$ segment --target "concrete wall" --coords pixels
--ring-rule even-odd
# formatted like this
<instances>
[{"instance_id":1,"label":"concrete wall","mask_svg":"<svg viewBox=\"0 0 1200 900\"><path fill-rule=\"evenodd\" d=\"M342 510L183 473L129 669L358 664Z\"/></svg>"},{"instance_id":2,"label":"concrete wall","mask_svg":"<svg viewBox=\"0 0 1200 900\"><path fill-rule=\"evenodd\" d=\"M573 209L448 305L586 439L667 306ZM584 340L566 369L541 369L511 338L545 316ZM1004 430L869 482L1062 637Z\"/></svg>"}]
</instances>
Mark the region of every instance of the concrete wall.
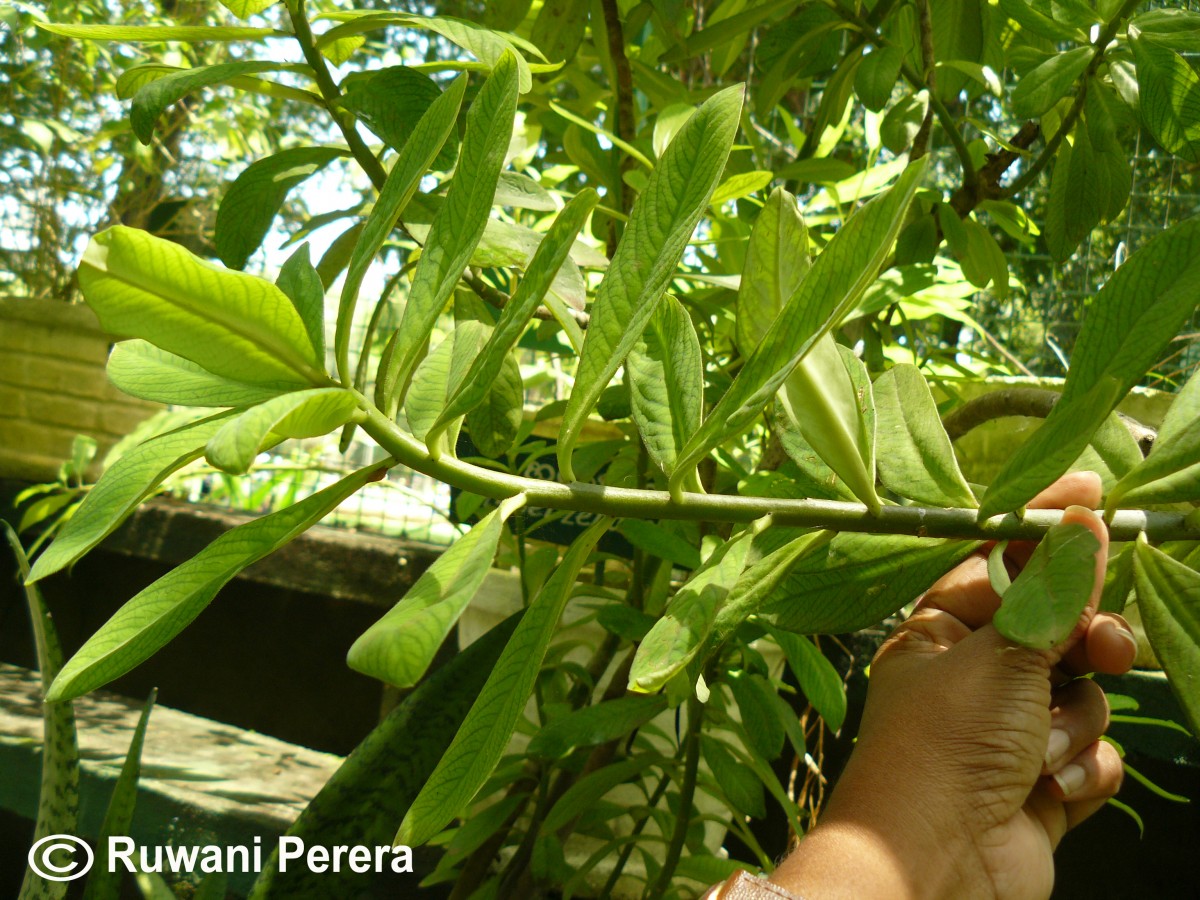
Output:
<instances>
[{"instance_id":1,"label":"concrete wall","mask_svg":"<svg viewBox=\"0 0 1200 900\"><path fill-rule=\"evenodd\" d=\"M36 482L54 480L62 461L68 457L76 433L93 436L99 444L97 460L136 425L161 407L120 393L107 381L105 366L112 339L101 330L93 312L87 306L0 298L0 475Z\"/></svg>"}]
</instances>

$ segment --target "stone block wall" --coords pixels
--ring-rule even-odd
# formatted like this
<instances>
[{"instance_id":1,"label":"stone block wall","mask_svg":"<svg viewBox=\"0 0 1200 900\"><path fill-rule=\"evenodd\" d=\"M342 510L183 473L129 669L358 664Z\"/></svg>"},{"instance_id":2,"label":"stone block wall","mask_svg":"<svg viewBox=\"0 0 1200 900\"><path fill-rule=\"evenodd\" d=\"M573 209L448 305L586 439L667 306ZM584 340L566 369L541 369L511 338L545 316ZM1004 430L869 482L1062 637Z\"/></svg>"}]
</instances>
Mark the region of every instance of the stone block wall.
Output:
<instances>
[{"instance_id":1,"label":"stone block wall","mask_svg":"<svg viewBox=\"0 0 1200 900\"><path fill-rule=\"evenodd\" d=\"M61 462L69 456L76 433L90 435L98 441L97 460L102 459L112 445L161 406L124 395L109 383L104 370L112 339L101 330L93 312L85 306L7 298L0 298L0 476L37 482L55 479Z\"/></svg>"}]
</instances>

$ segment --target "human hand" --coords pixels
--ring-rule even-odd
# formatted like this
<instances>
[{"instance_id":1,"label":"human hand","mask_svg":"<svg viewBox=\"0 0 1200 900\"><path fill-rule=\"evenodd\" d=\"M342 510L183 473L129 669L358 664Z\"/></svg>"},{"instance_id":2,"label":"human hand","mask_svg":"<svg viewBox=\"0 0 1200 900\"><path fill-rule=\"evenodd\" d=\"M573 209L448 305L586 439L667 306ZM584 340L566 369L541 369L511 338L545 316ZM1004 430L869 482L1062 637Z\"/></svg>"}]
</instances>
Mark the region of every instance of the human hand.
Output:
<instances>
[{"instance_id":1,"label":"human hand","mask_svg":"<svg viewBox=\"0 0 1200 900\"><path fill-rule=\"evenodd\" d=\"M1101 482L1093 472L1067 474L1030 503L1031 508L1066 508L1062 521L1082 523L1097 535L1096 582L1089 604L1068 641L1047 651L1012 646L990 623L1000 601L986 575L988 547L982 548L937 582L922 598L912 616L885 642L875 657L858 743L819 824L770 879L809 900L831 897L991 897L1013 900L1049 897L1054 877L1052 852L1067 831L1098 809L1120 788L1123 767L1114 747L1098 740L1108 726L1108 706L1102 690L1090 680L1071 678L1092 671L1119 674L1130 669L1136 652L1134 637L1121 617L1096 611L1102 587L1108 540L1104 524L1092 511L1101 501ZM1018 569L1027 562L1034 544L1009 544L1005 562Z\"/></svg>"}]
</instances>

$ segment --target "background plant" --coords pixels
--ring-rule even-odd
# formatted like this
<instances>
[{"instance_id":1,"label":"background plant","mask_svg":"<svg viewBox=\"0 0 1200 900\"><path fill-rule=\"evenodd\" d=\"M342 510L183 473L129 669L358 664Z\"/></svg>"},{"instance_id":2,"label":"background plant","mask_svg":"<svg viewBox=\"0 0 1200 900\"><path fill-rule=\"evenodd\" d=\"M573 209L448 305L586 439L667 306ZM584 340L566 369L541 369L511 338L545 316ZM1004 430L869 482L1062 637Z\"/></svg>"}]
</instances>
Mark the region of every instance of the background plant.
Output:
<instances>
[{"instance_id":1,"label":"background plant","mask_svg":"<svg viewBox=\"0 0 1200 900\"><path fill-rule=\"evenodd\" d=\"M803 760L809 745L766 648L777 647L806 698L836 731L846 709L839 676L808 635L854 631L894 613L984 540L1049 538L1046 565L1004 589L1006 633L1028 644L1057 639L1078 613L1088 568L1052 512L1022 511L1031 496L1074 466L1100 471L1115 542L1104 606L1119 610L1133 591L1154 648L1177 688L1197 666L1194 500L1200 499L1194 381L1181 392L1148 457L1114 409L1164 359L1197 310L1196 222L1174 226L1127 258L1085 309L1061 397L1041 410L1047 421L986 486L966 480L939 417L957 405L954 377L1009 370L1014 355L1000 343L960 359L961 325L985 335L972 298L1004 303L1015 288L1004 248L1036 237L1028 210L1045 205L1040 241L1059 259L1127 206L1131 141L1191 160L1200 123L1200 80L1185 55L1200 42L1200 14L1135 4L948 3L936 16L928 3L508 3L458 9L464 19L420 10L233 1L223 4L249 24L45 25L63 38L206 47L184 72L148 61L120 76L135 137L147 144L181 98L230 89L324 111L340 140L310 143L297 134L243 170L216 202L214 254L237 270L261 247L290 192L331 165L351 165L363 202L317 213L293 238L334 223L340 234L317 261L302 243L272 281L201 263L182 245L121 225L95 235L78 271L81 290L108 330L128 338L114 350L109 375L132 395L220 411L150 438L120 457L33 567L33 581L70 565L172 473L197 459L235 475L283 439L363 431L383 454L322 491L235 530L128 602L64 667L47 694L56 704L101 686L162 649L237 572L304 530L394 464L425 472L460 489L481 518L348 653L351 666L414 693L356 753L295 827L322 835L367 795L387 798L357 841L441 842L448 852L434 879L454 879L456 895L523 896L640 881L647 896L687 895L741 863L713 856L709 822L733 829L759 866L772 864L745 821L765 814L767 793L800 832L809 818L768 764L788 747ZM526 610L437 673L424 674L497 553L520 562ZM526 394L521 351L570 384L563 397ZM565 609L595 620L604 636L593 643L557 626ZM564 553L530 541L566 519L578 535ZM402 313L368 293L398 272ZM260 893L318 890L269 872ZM1193 732L1200 721L1196 696L1178 692ZM413 760L381 788L380 773L399 757ZM631 785L637 800L605 800L618 785ZM628 564L614 553L613 534L633 549ZM705 812L705 794L728 811Z\"/></svg>"}]
</instances>

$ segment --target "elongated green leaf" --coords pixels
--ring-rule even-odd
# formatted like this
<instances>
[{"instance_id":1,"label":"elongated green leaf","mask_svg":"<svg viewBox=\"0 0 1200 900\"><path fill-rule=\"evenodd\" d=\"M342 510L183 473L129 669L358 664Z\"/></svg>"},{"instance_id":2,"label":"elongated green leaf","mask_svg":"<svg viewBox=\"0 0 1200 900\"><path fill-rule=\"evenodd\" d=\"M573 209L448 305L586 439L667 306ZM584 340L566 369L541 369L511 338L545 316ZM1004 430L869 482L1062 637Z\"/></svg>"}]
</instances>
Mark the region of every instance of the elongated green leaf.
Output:
<instances>
[{"instance_id":1,"label":"elongated green leaf","mask_svg":"<svg viewBox=\"0 0 1200 900\"><path fill-rule=\"evenodd\" d=\"M1040 428L1015 453L994 480L981 502L980 519L1017 508L1065 473L1106 418L1193 313L1200 290L1200 219L1192 218L1174 226L1147 243L1116 271L1090 304L1078 339L1062 396Z\"/></svg>"},{"instance_id":2,"label":"elongated green leaf","mask_svg":"<svg viewBox=\"0 0 1200 900\"><path fill-rule=\"evenodd\" d=\"M304 323L306 331L319 359L323 359L326 351L325 328L325 289L319 274L311 262L308 242L305 242L291 255L281 268L275 284L292 302Z\"/></svg>"},{"instance_id":3,"label":"elongated green leaf","mask_svg":"<svg viewBox=\"0 0 1200 900\"><path fill-rule=\"evenodd\" d=\"M222 535L200 553L162 577L124 604L73 656L54 680L46 699L55 702L81 696L130 671L163 647L205 609L219 590L243 569L273 552L321 520L347 498L379 474L379 465L366 467L290 507L243 524Z\"/></svg>"},{"instance_id":4,"label":"elongated green leaf","mask_svg":"<svg viewBox=\"0 0 1200 900\"><path fill-rule=\"evenodd\" d=\"M453 130L467 83L467 78L464 74L450 84L446 91L435 98L417 122L391 170L354 249L340 299L335 343L339 370L344 382L349 379L349 353L350 333L359 291L365 274L418 188L421 180Z\"/></svg>"},{"instance_id":5,"label":"elongated green leaf","mask_svg":"<svg viewBox=\"0 0 1200 900\"><path fill-rule=\"evenodd\" d=\"M768 402L802 358L848 313L875 279L902 226L906 211L925 171L926 158L905 168L893 189L871 201L850 218L817 259L727 391L689 443L671 479L672 492L678 491L685 477L711 449L746 427Z\"/></svg>"},{"instance_id":6,"label":"elongated green leaf","mask_svg":"<svg viewBox=\"0 0 1200 900\"><path fill-rule=\"evenodd\" d=\"M283 36L273 29L242 26L138 26L76 25L35 22L38 28L63 37L95 41L118 41L138 43L157 43L176 41L189 43L201 42L256 41L269 37Z\"/></svg>"},{"instance_id":7,"label":"elongated green leaf","mask_svg":"<svg viewBox=\"0 0 1200 900\"><path fill-rule=\"evenodd\" d=\"M492 205L545 212L555 212L558 208L553 196L535 180L529 176L514 172L502 172L498 181L497 190ZM587 195L588 187L579 193Z\"/></svg>"},{"instance_id":8,"label":"elongated green leaf","mask_svg":"<svg viewBox=\"0 0 1200 900\"><path fill-rule=\"evenodd\" d=\"M603 517L578 538L528 609L451 744L404 817L394 842L411 846L424 844L462 811L490 775L508 743L531 692L550 641L579 572L595 544L612 523Z\"/></svg>"},{"instance_id":9,"label":"elongated green leaf","mask_svg":"<svg viewBox=\"0 0 1200 900\"><path fill-rule=\"evenodd\" d=\"M413 385L406 398L404 411L409 428L418 439L424 438L445 407L446 399L461 383L487 336L486 327L480 321L468 320L460 323L417 367ZM451 442L456 442L461 419L456 419L447 427Z\"/></svg>"},{"instance_id":10,"label":"elongated green leaf","mask_svg":"<svg viewBox=\"0 0 1200 900\"><path fill-rule=\"evenodd\" d=\"M636 757L624 759L590 773L576 781L562 796L547 815L543 827L548 832L556 832L592 807L614 788L630 780L651 766L659 764L663 761L650 754L640 754Z\"/></svg>"},{"instance_id":11,"label":"elongated green leaf","mask_svg":"<svg viewBox=\"0 0 1200 900\"><path fill-rule=\"evenodd\" d=\"M516 45L540 57L540 51L533 45L510 34L501 34L467 20L446 16L420 16L401 13L355 11L327 14L326 18L340 20L345 23L329 30L318 39L318 47L358 34L363 34L395 25L413 29L432 31L469 52L485 65L491 67L493 74L499 69L505 52L511 53L516 67L517 84L521 93L527 93L532 87L532 75L530 65L518 50Z\"/></svg>"},{"instance_id":12,"label":"elongated green leaf","mask_svg":"<svg viewBox=\"0 0 1200 900\"><path fill-rule=\"evenodd\" d=\"M45 702L42 708L43 724L42 767L37 818L33 837L34 843L54 835L73 835L77 833L77 815L79 800L79 752L73 708L71 703ZM16 558L18 573L26 583L25 594L33 632L37 662L47 702L51 684L62 668L63 653L55 626L38 588L28 582L30 572L29 565L19 538L6 521L0 519L0 526ZM60 900L67 894L68 882L47 881L27 866L17 900Z\"/></svg>"},{"instance_id":13,"label":"elongated green leaf","mask_svg":"<svg viewBox=\"0 0 1200 900\"><path fill-rule=\"evenodd\" d=\"M356 640L348 652L347 663L353 670L401 688L412 687L423 677L439 648L484 581L496 551L505 520L524 503L524 494L504 501L440 556L395 606Z\"/></svg>"},{"instance_id":14,"label":"elongated green leaf","mask_svg":"<svg viewBox=\"0 0 1200 900\"><path fill-rule=\"evenodd\" d=\"M218 209L214 233L214 241L218 256L229 268L242 270L250 257L261 245L289 192L338 158L347 155L343 149L322 147L295 147L256 161L244 169L225 192Z\"/></svg>"},{"instance_id":15,"label":"elongated green leaf","mask_svg":"<svg viewBox=\"0 0 1200 900\"><path fill-rule=\"evenodd\" d=\"M442 93L437 83L423 72L404 66L395 66L374 72L349 86L341 100L341 105L352 112L393 149L400 152L415 133L419 121ZM446 172L452 168L457 156L457 138L445 141L428 164Z\"/></svg>"},{"instance_id":16,"label":"elongated green leaf","mask_svg":"<svg viewBox=\"0 0 1200 900\"><path fill-rule=\"evenodd\" d=\"M763 818L766 814L763 786L754 773L740 763L724 744L709 735L702 735L700 739L703 758L712 773L716 788L724 795L733 811L743 816Z\"/></svg>"},{"instance_id":17,"label":"elongated green leaf","mask_svg":"<svg viewBox=\"0 0 1200 900\"><path fill-rule=\"evenodd\" d=\"M750 529L723 544L709 556L672 598L665 614L654 625L638 647L629 674L629 689L641 692L656 692L691 662L710 630L718 608L744 569L754 535Z\"/></svg>"},{"instance_id":18,"label":"elongated green leaf","mask_svg":"<svg viewBox=\"0 0 1200 900\"><path fill-rule=\"evenodd\" d=\"M404 313L386 369L381 364L376 394L377 405L389 414L407 389L420 350L452 293L484 231L511 136L517 100L517 69L512 55L501 58L468 111L466 130L457 172L466 174L453 180L442 208L437 213L415 271Z\"/></svg>"},{"instance_id":19,"label":"elongated green leaf","mask_svg":"<svg viewBox=\"0 0 1200 900\"><path fill-rule=\"evenodd\" d=\"M339 388L318 388L279 396L249 409L227 423L208 441L204 453L209 462L216 467L235 474L246 473L259 451L281 439L318 437L329 433L350 421L358 411L358 402L354 392Z\"/></svg>"},{"instance_id":20,"label":"elongated green leaf","mask_svg":"<svg viewBox=\"0 0 1200 900\"><path fill-rule=\"evenodd\" d=\"M192 92L201 88L225 82L236 77L281 69L283 64L270 61L242 61L205 66L169 74L148 83L139 90L133 99L130 114L130 120L133 132L143 144L150 144L155 123L166 108Z\"/></svg>"},{"instance_id":21,"label":"elongated green leaf","mask_svg":"<svg viewBox=\"0 0 1200 900\"><path fill-rule=\"evenodd\" d=\"M592 746L625 737L667 708L667 699L661 695L621 697L579 709L555 719L541 729L530 742L526 752L531 756L549 759L560 759L579 747Z\"/></svg>"},{"instance_id":22,"label":"elongated green leaf","mask_svg":"<svg viewBox=\"0 0 1200 900\"><path fill-rule=\"evenodd\" d=\"M619 527L619 531L626 536L634 546L652 555L688 569L697 569L701 564L700 553L692 543L660 525L641 519L629 519L623 521Z\"/></svg>"},{"instance_id":23,"label":"elongated green leaf","mask_svg":"<svg viewBox=\"0 0 1200 900\"><path fill-rule=\"evenodd\" d=\"M744 671L732 671L723 676L734 696L750 744L745 748L767 760L775 760L782 751L786 735L781 713L791 718L795 714L786 703L781 704L773 686L761 675Z\"/></svg>"},{"instance_id":24,"label":"elongated green leaf","mask_svg":"<svg viewBox=\"0 0 1200 900\"><path fill-rule=\"evenodd\" d=\"M1148 33L1139 33L1133 29L1130 41L1137 67L1139 91L1139 109L1143 122L1159 143L1169 151L1191 162L1200 161L1200 78L1187 60L1169 46L1165 46Z\"/></svg>"},{"instance_id":25,"label":"elongated green leaf","mask_svg":"<svg viewBox=\"0 0 1200 900\"><path fill-rule=\"evenodd\" d=\"M191 423L150 439L123 454L104 474L99 481L86 495L82 503L34 565L30 581L37 581L74 563L114 531L144 499L154 493L165 478L201 456L205 443L229 421L229 414L224 413Z\"/></svg>"},{"instance_id":26,"label":"elongated green leaf","mask_svg":"<svg viewBox=\"0 0 1200 900\"><path fill-rule=\"evenodd\" d=\"M723 171L739 121L743 88L739 85L724 89L705 102L680 130L650 176L649 181L635 205L606 276L597 293L573 388L563 420L557 451L560 471L566 481L574 481L570 455L589 412L643 331L670 280Z\"/></svg>"},{"instance_id":27,"label":"elongated green leaf","mask_svg":"<svg viewBox=\"0 0 1200 900\"><path fill-rule=\"evenodd\" d=\"M826 334L794 368L780 389L778 400L780 411L798 430L806 442L841 479L854 495L875 514L880 508L880 501L875 490L875 411L871 384L864 365L851 351L837 344Z\"/></svg>"},{"instance_id":28,"label":"elongated green leaf","mask_svg":"<svg viewBox=\"0 0 1200 900\"><path fill-rule=\"evenodd\" d=\"M108 361L107 374L114 385L127 394L151 401L197 407L238 407L251 405L296 389L296 383L283 382L254 384L237 381L213 374L194 362L161 349L144 340L129 340L116 343Z\"/></svg>"},{"instance_id":29,"label":"elongated green leaf","mask_svg":"<svg viewBox=\"0 0 1200 900\"><path fill-rule=\"evenodd\" d=\"M875 624L921 594L947 571L979 546L978 542L934 539L904 536L879 536L843 533L836 536L831 543L797 565L791 575L763 606L763 613L773 614L776 627L803 634L839 633L857 630Z\"/></svg>"},{"instance_id":30,"label":"elongated green leaf","mask_svg":"<svg viewBox=\"0 0 1200 900\"><path fill-rule=\"evenodd\" d=\"M153 688L144 706L130 743L120 774L114 787L97 838L96 863L87 881L84 900L118 900L122 876L119 868L112 866L110 872L109 837L130 835L136 805L141 767L141 758L145 735L158 690Z\"/></svg>"},{"instance_id":31,"label":"elongated green leaf","mask_svg":"<svg viewBox=\"0 0 1200 900\"><path fill-rule=\"evenodd\" d=\"M519 364L515 356L511 353L504 357L499 373L494 379L481 404L473 408L466 416L464 422L475 446L486 456L496 459L508 452L520 429L523 419L524 388Z\"/></svg>"},{"instance_id":32,"label":"elongated green leaf","mask_svg":"<svg viewBox=\"0 0 1200 900\"><path fill-rule=\"evenodd\" d=\"M245 19L259 13L278 2L280 0L220 0L222 5L239 18Z\"/></svg>"},{"instance_id":33,"label":"elongated green leaf","mask_svg":"<svg viewBox=\"0 0 1200 900\"><path fill-rule=\"evenodd\" d=\"M594 190L586 188L567 204L538 246L522 280L504 308L484 349L473 361L461 384L447 400L445 408L426 436L430 451L436 455L446 450L440 439L450 421L475 409L486 397L494 381L500 376L505 360L516 345L566 259L576 237L599 198Z\"/></svg>"},{"instance_id":34,"label":"elongated green leaf","mask_svg":"<svg viewBox=\"0 0 1200 900\"><path fill-rule=\"evenodd\" d=\"M1118 553L1111 550L1107 564L1103 590L1098 609L1102 612L1122 613L1134 589L1133 552L1135 547L1131 544L1126 544ZM1111 706L1114 711L1117 707Z\"/></svg>"},{"instance_id":35,"label":"elongated green leaf","mask_svg":"<svg viewBox=\"0 0 1200 900\"><path fill-rule=\"evenodd\" d=\"M879 474L884 486L903 497L936 506L974 508L978 504L960 469L948 436L942 425L928 384L915 366L900 363L878 378L873 385L877 416L877 442L885 450L878 455Z\"/></svg>"},{"instance_id":36,"label":"elongated green leaf","mask_svg":"<svg viewBox=\"0 0 1200 900\"><path fill-rule=\"evenodd\" d=\"M1024 76L1013 91L1011 98L1013 114L1021 118L1037 118L1043 115L1068 92L1076 80L1084 73L1096 51L1091 47L1084 46L1052 55L1043 63Z\"/></svg>"},{"instance_id":37,"label":"elongated green leaf","mask_svg":"<svg viewBox=\"0 0 1200 900\"><path fill-rule=\"evenodd\" d=\"M1133 502L1166 502L1160 499L1146 501L1146 497L1174 496L1184 500L1200 495L1200 483L1195 480L1195 471L1200 465L1200 377L1193 376L1173 401L1158 433L1148 457L1122 478L1110 493L1106 506L1112 510L1124 499ZM1185 471L1189 477L1178 478ZM1144 486L1149 487L1150 491L1140 490Z\"/></svg>"},{"instance_id":38,"label":"elongated green leaf","mask_svg":"<svg viewBox=\"0 0 1200 900\"><path fill-rule=\"evenodd\" d=\"M285 382L298 385L328 381L301 318L285 293L260 278L217 268L199 260L178 244L120 225L94 236L85 251L78 273L81 290L108 333L148 340L162 349L190 360L217 375L254 384Z\"/></svg>"},{"instance_id":39,"label":"elongated green leaf","mask_svg":"<svg viewBox=\"0 0 1200 900\"><path fill-rule=\"evenodd\" d=\"M904 51L899 46L890 45L878 49L864 57L855 74L854 87L856 93L868 109L877 112L881 111L890 99L893 91L900 81L900 71L903 63Z\"/></svg>"},{"instance_id":40,"label":"elongated green leaf","mask_svg":"<svg viewBox=\"0 0 1200 900\"><path fill-rule=\"evenodd\" d=\"M749 357L768 331L772 323L802 281L810 266L808 233L795 197L784 189L778 188L772 192L754 224L747 249L738 296L736 318L736 337L738 348L743 356Z\"/></svg>"},{"instance_id":41,"label":"elongated green leaf","mask_svg":"<svg viewBox=\"0 0 1200 900\"><path fill-rule=\"evenodd\" d=\"M845 685L831 662L808 638L767 625L768 632L785 653L789 667L795 676L801 691L834 732L839 731L845 719L847 704Z\"/></svg>"},{"instance_id":42,"label":"elongated green leaf","mask_svg":"<svg viewBox=\"0 0 1200 900\"><path fill-rule=\"evenodd\" d=\"M703 402L703 362L698 338L690 316L679 301L668 294L659 304L639 341L632 347L626 362L627 377L630 387L632 416L651 459L668 475L672 472L676 458L701 423Z\"/></svg>"},{"instance_id":43,"label":"elongated green leaf","mask_svg":"<svg viewBox=\"0 0 1200 900\"><path fill-rule=\"evenodd\" d=\"M780 403L774 403L769 418L773 429L788 456L796 465L797 471L789 473L789 479L785 487L775 487L782 493L773 493L768 495L785 497L790 496L856 502L856 496L818 454L801 433L798 426L792 418L784 414Z\"/></svg>"},{"instance_id":44,"label":"elongated green leaf","mask_svg":"<svg viewBox=\"0 0 1200 900\"><path fill-rule=\"evenodd\" d=\"M1149 545L1144 535L1139 535L1134 555L1134 571L1139 613L1152 647L1168 676L1169 682L1193 734L1200 736L1200 573Z\"/></svg>"},{"instance_id":45,"label":"elongated green leaf","mask_svg":"<svg viewBox=\"0 0 1200 900\"><path fill-rule=\"evenodd\" d=\"M518 611L432 672L359 744L297 818L286 834L303 839L307 845L386 845L394 835L395 827L453 739L522 615ZM340 872L314 871L307 866L290 865L280 872L277 853L273 854L250 893L252 900L292 897L310 900L342 900L364 890L369 893L378 874L342 867Z\"/></svg>"},{"instance_id":46,"label":"elongated green leaf","mask_svg":"<svg viewBox=\"0 0 1200 900\"><path fill-rule=\"evenodd\" d=\"M1095 555L1100 545L1092 531L1077 522L1053 526L1039 543L1029 561L1005 592L993 620L996 629L1006 638L1027 647L1050 649L1065 640L1077 624L1091 594L1095 579Z\"/></svg>"}]
</instances>

